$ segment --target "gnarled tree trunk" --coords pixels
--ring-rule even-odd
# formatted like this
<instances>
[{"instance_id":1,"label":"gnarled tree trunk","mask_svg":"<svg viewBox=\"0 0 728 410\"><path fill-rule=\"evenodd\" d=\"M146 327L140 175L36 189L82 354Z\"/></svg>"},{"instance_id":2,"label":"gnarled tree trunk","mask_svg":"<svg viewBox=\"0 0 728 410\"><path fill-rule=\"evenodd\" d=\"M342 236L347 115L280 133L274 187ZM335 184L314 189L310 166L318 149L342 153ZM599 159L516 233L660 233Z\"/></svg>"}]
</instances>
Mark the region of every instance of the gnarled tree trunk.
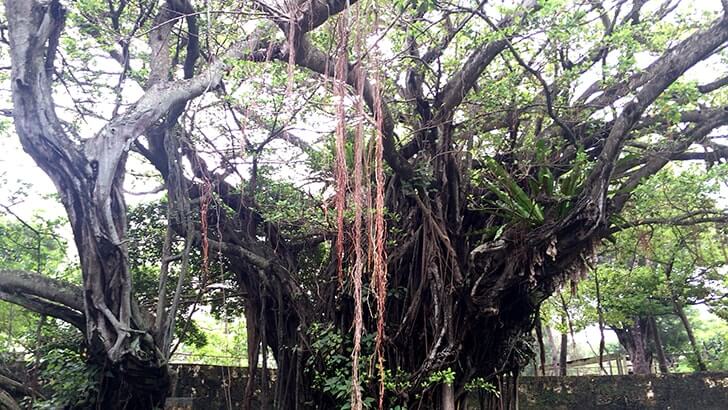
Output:
<instances>
[{"instance_id":1,"label":"gnarled tree trunk","mask_svg":"<svg viewBox=\"0 0 728 410\"><path fill-rule=\"evenodd\" d=\"M647 318L640 317L636 317L630 325L620 328L612 327L617 335L620 343L627 351L632 365L634 374L651 374L652 354L648 344L649 330L649 322Z\"/></svg>"},{"instance_id":2,"label":"gnarled tree trunk","mask_svg":"<svg viewBox=\"0 0 728 410\"><path fill-rule=\"evenodd\" d=\"M65 21L65 10L59 1L16 1L8 0L5 7L9 23L9 39L11 44L13 113L16 130L24 149L54 182L68 215L79 255L83 279L82 304L65 304L83 313L83 326L91 359L103 368L99 406L106 408L130 408L149 409L161 407L166 396L169 379L161 340L156 337L149 316L141 312L134 299L128 261L126 207L123 191L126 156L131 143L152 123L165 113L181 96L161 89L151 90L135 105L109 123L93 138L80 143L69 138L55 112L53 97L54 60Z\"/></svg>"}]
</instances>

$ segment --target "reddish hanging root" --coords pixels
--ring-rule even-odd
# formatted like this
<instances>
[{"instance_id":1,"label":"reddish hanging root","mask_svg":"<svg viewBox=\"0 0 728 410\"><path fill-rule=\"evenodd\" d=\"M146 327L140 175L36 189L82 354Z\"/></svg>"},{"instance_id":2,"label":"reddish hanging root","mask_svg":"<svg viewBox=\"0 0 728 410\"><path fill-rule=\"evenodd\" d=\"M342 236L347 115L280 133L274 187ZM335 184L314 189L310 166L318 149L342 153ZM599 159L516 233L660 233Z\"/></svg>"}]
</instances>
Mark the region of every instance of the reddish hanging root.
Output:
<instances>
[{"instance_id":1,"label":"reddish hanging root","mask_svg":"<svg viewBox=\"0 0 728 410\"><path fill-rule=\"evenodd\" d=\"M211 183L208 178L204 178L201 187L200 210L201 237L202 253L203 283L206 283L209 271L209 252L208 229L208 215L209 205L211 201L211 192L212 188Z\"/></svg>"},{"instance_id":2,"label":"reddish hanging root","mask_svg":"<svg viewBox=\"0 0 728 410\"><path fill-rule=\"evenodd\" d=\"M336 180L337 234L336 246L338 279L340 289L343 285L344 234L344 213L346 202L347 172L345 153L345 124L346 120L344 103L345 93L345 85L347 73L347 45L348 37L346 13L344 11L338 25L338 53L334 73L334 93L338 99L336 114L337 118L336 135L336 170L335 174Z\"/></svg>"},{"instance_id":3,"label":"reddish hanging root","mask_svg":"<svg viewBox=\"0 0 728 410\"><path fill-rule=\"evenodd\" d=\"M362 186L362 159L363 155L362 150L362 129L361 120L357 125L354 146L355 153L354 186L354 201L355 209L354 234L355 262L353 272L354 302L354 344L352 356L352 410L361 410L362 406L361 392L359 390L359 359L363 317L362 308L362 272L365 259L361 241L362 223L363 216L362 211L364 200Z\"/></svg>"},{"instance_id":4,"label":"reddish hanging root","mask_svg":"<svg viewBox=\"0 0 728 410\"><path fill-rule=\"evenodd\" d=\"M372 285L376 299L377 317L375 344L375 351L377 358L377 367L379 371L379 393L378 408L382 410L384 406L385 380L384 353L384 331L386 303L387 276L386 251L385 247L386 241L386 226L384 218L384 192L385 182L383 156L383 110L381 97L382 89L382 78L377 59L376 43L371 54L376 71L374 76L373 95L373 106L375 127L374 162L374 178L375 182L374 215L373 221L369 219L370 224L369 233L369 253L372 263ZM378 17L375 9L375 18L374 27L378 27ZM365 202L371 207L370 191ZM358 78L362 81L363 68Z\"/></svg>"},{"instance_id":5,"label":"reddish hanging root","mask_svg":"<svg viewBox=\"0 0 728 410\"><path fill-rule=\"evenodd\" d=\"M365 261L365 257L361 239L363 216L362 210L368 205L363 194L363 120L364 116L363 95L364 80L361 66L362 60L358 61L359 68L357 78L357 100L356 104L357 116L354 144L354 204L355 208L354 235L355 262L353 271L354 303L354 343L352 355L352 385L351 406L353 410L361 410L363 406L359 382L359 361L361 346L361 337L363 324L362 291L362 273ZM362 50L362 36L360 20L360 7L357 3L356 12L357 29L356 42L357 52L360 58Z\"/></svg>"},{"instance_id":6,"label":"reddish hanging root","mask_svg":"<svg viewBox=\"0 0 728 410\"><path fill-rule=\"evenodd\" d=\"M376 132L375 165L376 194L375 201L375 227L374 231L375 237L374 264L373 281L375 285L375 292L377 304L377 332L375 342L375 349L377 357L380 376L379 385L379 410L383 409L385 373L384 365L383 348L387 278L386 252L385 248L386 234L386 227L384 219L384 189L383 148L383 114L381 100L381 85L380 76L377 74L374 97Z\"/></svg>"}]
</instances>

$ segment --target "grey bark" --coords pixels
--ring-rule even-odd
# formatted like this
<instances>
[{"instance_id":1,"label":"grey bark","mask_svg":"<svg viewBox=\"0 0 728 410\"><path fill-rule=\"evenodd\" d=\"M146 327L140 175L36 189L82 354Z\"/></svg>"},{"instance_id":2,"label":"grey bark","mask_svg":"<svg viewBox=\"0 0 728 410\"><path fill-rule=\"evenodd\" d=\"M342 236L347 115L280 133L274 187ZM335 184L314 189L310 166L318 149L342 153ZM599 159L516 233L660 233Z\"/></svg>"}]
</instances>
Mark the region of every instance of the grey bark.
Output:
<instances>
[{"instance_id":1,"label":"grey bark","mask_svg":"<svg viewBox=\"0 0 728 410\"><path fill-rule=\"evenodd\" d=\"M441 393L441 399L442 401L441 406L442 410L455 410L455 396L453 386L450 384L443 383L441 387L442 392Z\"/></svg>"},{"instance_id":2,"label":"grey bark","mask_svg":"<svg viewBox=\"0 0 728 410\"><path fill-rule=\"evenodd\" d=\"M654 316L650 316L649 319L650 326L652 333L660 371L663 374L669 374L669 368L665 354L659 329L658 328L656 320Z\"/></svg>"},{"instance_id":3,"label":"grey bark","mask_svg":"<svg viewBox=\"0 0 728 410\"><path fill-rule=\"evenodd\" d=\"M614 326L613 329L617 335L621 345L626 349L630 357L634 374L650 374L652 357L647 342L649 328L647 319L637 317L630 325L619 328Z\"/></svg>"},{"instance_id":4,"label":"grey bark","mask_svg":"<svg viewBox=\"0 0 728 410\"><path fill-rule=\"evenodd\" d=\"M551 355L551 363L552 375L556 375L558 373L559 359L559 350L555 342L552 329L548 327L546 329L547 340L549 348Z\"/></svg>"},{"instance_id":5,"label":"grey bark","mask_svg":"<svg viewBox=\"0 0 728 410\"><path fill-rule=\"evenodd\" d=\"M541 319L540 312L536 312L536 321L535 326L537 341L539 349L539 363L541 377L546 375L546 355L543 336L543 328ZM534 375L538 375L538 371L534 371Z\"/></svg>"}]
</instances>

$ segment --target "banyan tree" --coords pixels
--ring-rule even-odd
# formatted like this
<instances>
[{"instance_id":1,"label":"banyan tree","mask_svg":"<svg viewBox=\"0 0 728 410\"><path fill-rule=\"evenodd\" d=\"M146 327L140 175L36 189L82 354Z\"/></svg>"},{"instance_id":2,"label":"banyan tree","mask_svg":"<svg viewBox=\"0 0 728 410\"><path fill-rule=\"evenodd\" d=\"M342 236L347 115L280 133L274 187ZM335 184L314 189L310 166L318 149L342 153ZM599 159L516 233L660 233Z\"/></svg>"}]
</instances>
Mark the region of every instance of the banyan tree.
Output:
<instances>
[{"instance_id":1,"label":"banyan tree","mask_svg":"<svg viewBox=\"0 0 728 410\"><path fill-rule=\"evenodd\" d=\"M12 98L11 118L22 147L53 182L68 215L83 272L81 286L61 283L35 273L0 270L0 298L72 323L84 333L90 361L105 365L100 408L151 408L162 405L169 385L168 365L178 311L190 308L180 295L184 282L212 283L222 267L235 278L248 322L249 406L278 409L392 407L453 409L475 391L488 391L487 403L515 407L515 383L533 354L529 337L541 302L562 286L576 286L586 273L602 240L638 222L622 217L640 183L663 168L684 161L720 162L728 153L720 138L728 122L725 60L728 41L728 2L706 4L698 11L678 0L490 1L358 0L120 0L114 1L6 0L0 26L5 89ZM152 306L139 304L128 254L137 244L128 238L126 180L162 185L168 226L159 263L160 290ZM190 269L190 250L202 254L202 269ZM274 383L265 367L269 358L276 360ZM708 211L681 216L684 221L712 214ZM166 286L172 269L180 286Z\"/></svg>"}]
</instances>

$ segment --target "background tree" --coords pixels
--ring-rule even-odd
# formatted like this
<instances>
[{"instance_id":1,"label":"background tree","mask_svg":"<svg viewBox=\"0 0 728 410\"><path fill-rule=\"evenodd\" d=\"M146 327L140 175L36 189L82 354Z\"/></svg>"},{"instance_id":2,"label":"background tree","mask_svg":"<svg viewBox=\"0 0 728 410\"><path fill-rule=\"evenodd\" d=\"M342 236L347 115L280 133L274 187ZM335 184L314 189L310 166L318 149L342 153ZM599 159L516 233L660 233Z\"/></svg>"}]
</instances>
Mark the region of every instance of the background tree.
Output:
<instances>
[{"instance_id":1,"label":"background tree","mask_svg":"<svg viewBox=\"0 0 728 410\"><path fill-rule=\"evenodd\" d=\"M726 262L723 250L725 217L718 209L724 201L721 189L725 184L725 165L716 165L707 170L694 166L667 167L634 191L635 202L623 212L623 218L629 218L630 223L615 224L614 235L600 250L599 260L587 280L579 284L573 303L568 306L571 313L589 325L599 321L598 307L601 306L603 323L616 333L620 342L629 355L635 373L650 373L652 360L656 358L662 372L668 372L671 365L684 353L681 349L686 346L696 364L694 369L707 370L686 311L689 306L704 305L717 314L725 305L725 281L721 273ZM563 315L562 302L557 296L549 303ZM668 336L676 332L683 334L682 340ZM595 290L598 283L600 287L600 300ZM685 215L701 216L684 218Z\"/></svg>"},{"instance_id":2,"label":"background tree","mask_svg":"<svg viewBox=\"0 0 728 410\"><path fill-rule=\"evenodd\" d=\"M11 86L15 129L24 148L53 180L69 216L83 271L83 290L69 290L38 276L2 271L0 286L23 296L61 304L84 318L84 331L93 355L115 374L101 385L106 408L127 404L143 409L161 403L166 387L166 366L184 283L189 280L190 249L200 247L203 279L209 274L210 252L223 253L246 301L250 364L270 350L278 365L273 407L335 406L343 399L305 375L307 369L325 373L331 353L317 348L321 328L343 341L338 356L352 355L351 381L343 385L356 409L369 397L379 397L379 405L430 403L436 408L453 409L475 380L499 385L509 407L518 375L530 356L527 340L539 304L563 284L581 280L597 244L616 229L640 222L620 219L637 187L672 161L718 159L727 154L716 130L725 125L725 72L698 84L686 77L692 67L720 61L728 36L726 9L684 14L675 1L548 2L526 1L520 4L318 1L245 3L173 1L72 3L8 0L5 8L12 65ZM160 261L160 283L170 280L170 264L179 264L178 285L171 296L162 285L151 313L140 308L134 290L123 183L136 151L162 175L169 205ZM688 220L716 214L711 209L674 217ZM361 376L360 366L376 369L379 381ZM399 374L398 383L385 383L386 374ZM172 254L172 243L183 242L181 254ZM363 342L372 335L372 351Z\"/></svg>"},{"instance_id":3,"label":"background tree","mask_svg":"<svg viewBox=\"0 0 728 410\"><path fill-rule=\"evenodd\" d=\"M43 377L43 369L47 353L53 350L69 352L78 348L78 332L67 323L51 318L53 309L40 309L30 300L20 306L36 308L39 314L4 301L0 301L0 343L2 350L0 357L0 389L3 393L2 404L8 408L20 408L13 398L26 397L31 406L41 407L47 402L39 390ZM79 280L72 267L64 265L66 256L66 244L59 232L61 221L51 220L36 216L31 219L23 219L13 211L24 204L23 192L17 192L10 196L12 201L9 205L0 204L0 264L3 268L39 272L73 282ZM28 379L18 379L14 366L18 366L23 359L29 360ZM83 394L76 394L73 401L61 404L84 403ZM15 301L19 298L11 293L3 294L3 300ZM79 361L78 366L84 367L83 361Z\"/></svg>"},{"instance_id":4,"label":"background tree","mask_svg":"<svg viewBox=\"0 0 728 410\"><path fill-rule=\"evenodd\" d=\"M604 273L604 289L610 299L605 302L607 321L613 325L619 322L626 323L627 328L618 326L614 327L624 346L644 346L646 360L650 354L646 344L638 341L652 339L657 346L657 354L661 355L659 339L654 337L657 315L674 314L679 318L688 337L698 370L707 370L684 308L690 305L705 305L720 308L725 302L724 279L721 270L727 262L723 250L725 239L721 232L725 223L723 215L710 215L706 210L716 209L716 202L720 197L719 189L725 182L725 166L716 166L705 172L694 167L680 170L667 169L655 176L634 194L640 198L628 212L638 222L630 231L618 234L612 252L606 255L606 262L599 271ZM697 219L681 219L684 214L705 214ZM649 371L649 367L635 366L635 373ZM638 363L650 361L641 359ZM627 348L631 355L634 350Z\"/></svg>"}]
</instances>

